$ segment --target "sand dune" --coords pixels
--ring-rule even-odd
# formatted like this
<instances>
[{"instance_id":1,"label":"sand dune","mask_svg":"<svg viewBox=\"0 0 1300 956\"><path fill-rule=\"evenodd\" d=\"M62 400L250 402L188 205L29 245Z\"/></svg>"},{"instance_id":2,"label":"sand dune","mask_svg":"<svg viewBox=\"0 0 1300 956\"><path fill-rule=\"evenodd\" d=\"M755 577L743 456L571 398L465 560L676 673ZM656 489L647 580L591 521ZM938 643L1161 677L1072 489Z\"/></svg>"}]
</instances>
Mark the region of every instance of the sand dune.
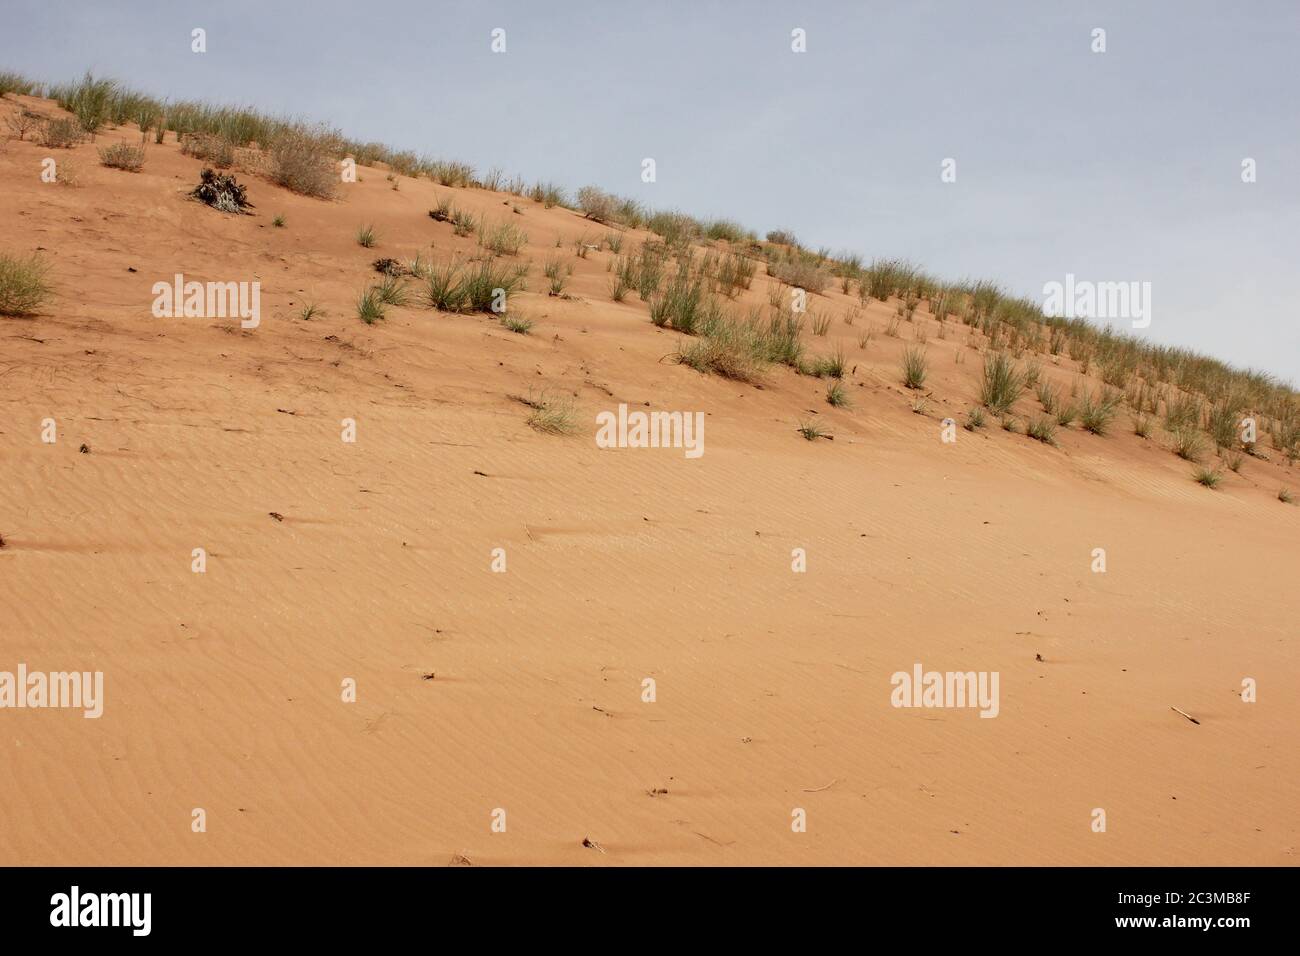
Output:
<instances>
[{"instance_id":1,"label":"sand dune","mask_svg":"<svg viewBox=\"0 0 1300 956\"><path fill-rule=\"evenodd\" d=\"M202 167L167 138L137 175L99 166L92 143L58 154L80 166L78 188L40 182L41 146L12 140L0 157L0 252L47 255L57 296L41 316L0 320L0 535L0 669L103 670L104 716L28 708L1 712L0 862L7 864L1077 864L1296 864L1300 831L1294 739L1300 672L1294 605L1300 511L1275 497L1297 474L1281 460L1251 460L1214 493L1191 482L1189 464L1120 426L1105 438L1063 428L1055 449L994 427L940 442L940 421L973 405L981 356L962 331L941 340L929 315L930 408L917 415L897 373L906 338L856 343L864 323L883 328L894 305L874 302L852 328L839 319L856 300L830 289L816 304L837 317L813 351L846 350L851 408L827 407L824 382L776 368L758 389L667 362L682 336L651 324L638 297L610 302L607 250L576 260L567 300L545 295L540 263L556 246L606 232L572 211L481 189L451 189L367 168L330 203L248 178L256 216L226 216L186 198ZM398 306L373 327L357 321L354 304L377 256L472 254L476 244L425 214L445 194L477 215L511 221L528 231L529 287L513 307L536 321L530 335L513 335L489 318ZM618 407L704 411L707 452L693 461L676 449L597 448L594 416ZM151 285L179 273L200 280L259 279L263 321L153 318ZM925 668L1000 673L1000 713L891 707L891 674ZM517 397L544 391L573 397L579 428L569 437L534 432ZM806 442L794 427L815 412L835 440ZM1063 355L1045 373L1065 389L1080 373ZM741 303L766 304L768 279L760 274ZM355 230L374 222L380 245L361 249ZM100 134L97 145L140 137L130 126ZM1258 680L1258 703L1240 699L1246 677ZM207 550L207 572L191 572L193 548ZM806 549L807 573L791 573L794 548ZM57 443L40 442L44 418L57 422ZM1092 809L1106 809L1107 832L1092 832ZM1106 574L1089 569L1097 547L1107 550ZM792 832L793 809L806 810L807 832ZM193 809L206 811L206 833L191 831ZM356 443L339 440L347 418L356 420ZM505 549L507 572L491 571L495 548Z\"/></svg>"}]
</instances>

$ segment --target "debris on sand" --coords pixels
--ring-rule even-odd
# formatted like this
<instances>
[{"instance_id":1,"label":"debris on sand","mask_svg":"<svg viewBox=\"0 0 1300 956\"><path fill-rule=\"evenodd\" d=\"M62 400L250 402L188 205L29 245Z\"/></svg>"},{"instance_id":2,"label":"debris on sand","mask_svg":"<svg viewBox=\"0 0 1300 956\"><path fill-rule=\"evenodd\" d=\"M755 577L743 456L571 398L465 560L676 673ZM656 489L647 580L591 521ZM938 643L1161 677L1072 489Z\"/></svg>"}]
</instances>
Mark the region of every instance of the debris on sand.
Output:
<instances>
[{"instance_id":1,"label":"debris on sand","mask_svg":"<svg viewBox=\"0 0 1300 956\"><path fill-rule=\"evenodd\" d=\"M201 173L201 183L189 194L194 198L220 211L236 214L243 214L246 209L253 208L253 204L247 200L244 186L238 184L233 175L217 173L212 168L204 168Z\"/></svg>"},{"instance_id":2,"label":"debris on sand","mask_svg":"<svg viewBox=\"0 0 1300 956\"><path fill-rule=\"evenodd\" d=\"M581 844L585 847L597 850L604 855L607 851L598 843L585 836Z\"/></svg>"},{"instance_id":3,"label":"debris on sand","mask_svg":"<svg viewBox=\"0 0 1300 956\"><path fill-rule=\"evenodd\" d=\"M1171 706L1171 710L1172 710L1185 718L1194 724L1200 725L1200 721L1189 714L1176 707Z\"/></svg>"}]
</instances>

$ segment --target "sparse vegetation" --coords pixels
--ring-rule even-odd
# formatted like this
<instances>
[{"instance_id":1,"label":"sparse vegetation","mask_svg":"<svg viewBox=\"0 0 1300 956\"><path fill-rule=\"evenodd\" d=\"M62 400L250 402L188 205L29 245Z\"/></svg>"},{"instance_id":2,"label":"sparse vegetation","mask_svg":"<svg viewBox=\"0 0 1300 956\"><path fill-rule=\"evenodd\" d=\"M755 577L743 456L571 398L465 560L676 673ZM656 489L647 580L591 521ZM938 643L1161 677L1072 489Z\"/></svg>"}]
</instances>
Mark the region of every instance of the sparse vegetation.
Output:
<instances>
[{"instance_id":1,"label":"sparse vegetation","mask_svg":"<svg viewBox=\"0 0 1300 956\"><path fill-rule=\"evenodd\" d=\"M1115 394L1099 391L1094 394L1084 394L1078 404L1078 415L1081 425L1086 431L1099 436L1104 436L1119 404L1119 397Z\"/></svg>"},{"instance_id":2,"label":"sparse vegetation","mask_svg":"<svg viewBox=\"0 0 1300 956\"><path fill-rule=\"evenodd\" d=\"M424 282L423 296L428 307L447 312L486 312L500 314L507 311L509 297L521 288L523 275L520 270L507 268L491 257L467 266L458 260L448 260L440 266L421 266L417 276Z\"/></svg>"},{"instance_id":3,"label":"sparse vegetation","mask_svg":"<svg viewBox=\"0 0 1300 956\"><path fill-rule=\"evenodd\" d=\"M508 330L517 334L528 334L534 325L533 321L526 318L516 317L507 315L502 317L501 321L503 326Z\"/></svg>"},{"instance_id":4,"label":"sparse vegetation","mask_svg":"<svg viewBox=\"0 0 1300 956\"><path fill-rule=\"evenodd\" d=\"M106 166L132 172L138 172L142 169L145 159L145 149L143 145L133 146L123 143L118 143L110 146L99 148L99 154L101 163Z\"/></svg>"},{"instance_id":5,"label":"sparse vegetation","mask_svg":"<svg viewBox=\"0 0 1300 956\"><path fill-rule=\"evenodd\" d=\"M1055 446L1057 444L1055 436L1057 425L1053 419L1046 417L1040 417L1030 422L1026 428L1026 434L1030 437L1043 443Z\"/></svg>"},{"instance_id":6,"label":"sparse vegetation","mask_svg":"<svg viewBox=\"0 0 1300 956\"><path fill-rule=\"evenodd\" d=\"M917 346L912 346L905 349L902 360L903 382L908 389L919 389L923 387L927 374L927 361L924 349Z\"/></svg>"},{"instance_id":7,"label":"sparse vegetation","mask_svg":"<svg viewBox=\"0 0 1300 956\"><path fill-rule=\"evenodd\" d=\"M1021 373L1016 370L1010 357L1002 352L994 352L985 357L980 388L980 402L995 415L1003 415L1011 409L1025 387L1025 381Z\"/></svg>"},{"instance_id":8,"label":"sparse vegetation","mask_svg":"<svg viewBox=\"0 0 1300 956\"><path fill-rule=\"evenodd\" d=\"M217 168L227 168L233 165L235 161L234 145L221 136L203 132L191 132L182 136L180 140L182 153L199 159Z\"/></svg>"},{"instance_id":9,"label":"sparse vegetation","mask_svg":"<svg viewBox=\"0 0 1300 956\"><path fill-rule=\"evenodd\" d=\"M983 408L979 406L975 406L968 411L967 415L967 419L964 425L965 429L969 431L984 427L985 423L985 416Z\"/></svg>"},{"instance_id":10,"label":"sparse vegetation","mask_svg":"<svg viewBox=\"0 0 1300 956\"><path fill-rule=\"evenodd\" d=\"M826 392L826 399L827 403L835 407L846 407L850 404L846 389L841 381L837 379L829 383Z\"/></svg>"},{"instance_id":11,"label":"sparse vegetation","mask_svg":"<svg viewBox=\"0 0 1300 956\"><path fill-rule=\"evenodd\" d=\"M372 248L378 244L378 237L373 224L360 226L355 237L358 244L365 248Z\"/></svg>"},{"instance_id":12,"label":"sparse vegetation","mask_svg":"<svg viewBox=\"0 0 1300 956\"><path fill-rule=\"evenodd\" d=\"M367 324L372 324L385 318L385 307L376 287L369 287L361 293L357 303L357 312L360 319Z\"/></svg>"},{"instance_id":13,"label":"sparse vegetation","mask_svg":"<svg viewBox=\"0 0 1300 956\"><path fill-rule=\"evenodd\" d=\"M819 438L830 438L830 433L820 424L813 420L801 420L797 427L797 431L808 441L814 441Z\"/></svg>"},{"instance_id":14,"label":"sparse vegetation","mask_svg":"<svg viewBox=\"0 0 1300 956\"><path fill-rule=\"evenodd\" d=\"M1214 489L1222 482L1223 478L1222 474L1216 470L1211 469L1203 466L1197 469L1194 473L1194 479L1200 484L1209 488Z\"/></svg>"},{"instance_id":15,"label":"sparse vegetation","mask_svg":"<svg viewBox=\"0 0 1300 956\"><path fill-rule=\"evenodd\" d=\"M543 394L540 398L529 401L533 410L526 421L529 426L541 432L551 434L569 434L575 430L575 415L572 401L568 399L556 399Z\"/></svg>"},{"instance_id":16,"label":"sparse vegetation","mask_svg":"<svg viewBox=\"0 0 1300 956\"><path fill-rule=\"evenodd\" d=\"M266 148L266 157L272 182L306 196L325 199L332 197L338 179L335 158L343 152L341 136L322 127L312 128L290 125L282 128L271 138Z\"/></svg>"},{"instance_id":17,"label":"sparse vegetation","mask_svg":"<svg viewBox=\"0 0 1300 956\"><path fill-rule=\"evenodd\" d=\"M478 233L479 245L495 254L510 256L517 255L519 251L527 242L527 234L516 226L510 223L505 223L489 225L485 222L479 228Z\"/></svg>"},{"instance_id":18,"label":"sparse vegetation","mask_svg":"<svg viewBox=\"0 0 1300 956\"><path fill-rule=\"evenodd\" d=\"M62 118L47 120L40 130L39 141L40 145L50 148L72 148L81 142L84 137L83 131L76 121Z\"/></svg>"},{"instance_id":19,"label":"sparse vegetation","mask_svg":"<svg viewBox=\"0 0 1300 956\"><path fill-rule=\"evenodd\" d=\"M0 315L11 316L23 316L35 314L52 291L48 281L48 264L35 254L25 259L0 253Z\"/></svg>"},{"instance_id":20,"label":"sparse vegetation","mask_svg":"<svg viewBox=\"0 0 1300 956\"><path fill-rule=\"evenodd\" d=\"M1192 462L1197 462L1202 458L1205 452L1205 443L1199 431L1192 425L1179 425L1171 431L1174 453L1179 457Z\"/></svg>"}]
</instances>

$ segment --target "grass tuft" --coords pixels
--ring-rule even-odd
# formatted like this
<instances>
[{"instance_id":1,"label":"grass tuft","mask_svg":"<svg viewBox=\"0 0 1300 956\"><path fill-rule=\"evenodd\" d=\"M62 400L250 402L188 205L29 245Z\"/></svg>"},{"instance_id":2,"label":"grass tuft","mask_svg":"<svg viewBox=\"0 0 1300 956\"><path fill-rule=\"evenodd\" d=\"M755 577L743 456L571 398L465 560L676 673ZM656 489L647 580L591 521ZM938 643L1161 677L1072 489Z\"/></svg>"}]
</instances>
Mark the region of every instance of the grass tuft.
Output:
<instances>
[{"instance_id":1,"label":"grass tuft","mask_svg":"<svg viewBox=\"0 0 1300 956\"><path fill-rule=\"evenodd\" d=\"M35 314L52 290L47 280L48 264L36 255L26 258L0 254L0 315L11 316L25 316Z\"/></svg>"}]
</instances>

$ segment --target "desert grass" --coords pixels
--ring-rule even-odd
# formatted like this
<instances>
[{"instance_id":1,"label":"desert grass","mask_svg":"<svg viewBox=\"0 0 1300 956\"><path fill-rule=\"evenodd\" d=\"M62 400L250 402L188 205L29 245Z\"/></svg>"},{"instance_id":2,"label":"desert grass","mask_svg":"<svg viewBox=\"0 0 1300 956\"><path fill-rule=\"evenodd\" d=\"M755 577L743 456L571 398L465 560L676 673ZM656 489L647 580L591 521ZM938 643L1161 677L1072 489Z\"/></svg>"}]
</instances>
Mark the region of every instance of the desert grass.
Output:
<instances>
[{"instance_id":1,"label":"desert grass","mask_svg":"<svg viewBox=\"0 0 1300 956\"><path fill-rule=\"evenodd\" d=\"M321 314L321 311L315 303L307 303L300 308L298 315L301 320L305 321L309 321Z\"/></svg>"},{"instance_id":2,"label":"desert grass","mask_svg":"<svg viewBox=\"0 0 1300 956\"><path fill-rule=\"evenodd\" d=\"M10 94L32 96L39 96L44 95L44 90L41 84L29 80L20 74L10 71L0 71L0 97Z\"/></svg>"},{"instance_id":3,"label":"desert grass","mask_svg":"<svg viewBox=\"0 0 1300 956\"><path fill-rule=\"evenodd\" d=\"M11 316L24 316L36 314L52 291L48 279L49 266L45 260L34 254L25 258L0 253L0 315Z\"/></svg>"},{"instance_id":4,"label":"desert grass","mask_svg":"<svg viewBox=\"0 0 1300 956\"><path fill-rule=\"evenodd\" d=\"M1146 439L1150 437L1153 425L1151 417L1144 414L1138 414L1132 418L1134 435Z\"/></svg>"},{"instance_id":5,"label":"desert grass","mask_svg":"<svg viewBox=\"0 0 1300 956\"><path fill-rule=\"evenodd\" d=\"M922 388L926 379L928 370L928 364L924 348L912 346L905 349L902 360L903 380L904 385L910 389L918 389Z\"/></svg>"},{"instance_id":6,"label":"desert grass","mask_svg":"<svg viewBox=\"0 0 1300 956\"><path fill-rule=\"evenodd\" d=\"M684 262L662 292L650 300L650 319L658 327L669 327L688 334L695 334L704 323L715 318L719 313L719 306L708 293L705 276L690 269L689 264Z\"/></svg>"},{"instance_id":7,"label":"desert grass","mask_svg":"<svg viewBox=\"0 0 1300 956\"><path fill-rule=\"evenodd\" d=\"M358 244L365 248L372 248L376 246L378 242L378 237L373 224L359 227L355 237Z\"/></svg>"},{"instance_id":8,"label":"desert grass","mask_svg":"<svg viewBox=\"0 0 1300 956\"><path fill-rule=\"evenodd\" d=\"M505 313L508 309L509 298L523 287L523 273L517 268L512 268L500 263L494 258L486 258L469 264L453 259L438 265L420 266L417 276L423 283L421 296L427 306L440 311L456 313L472 312Z\"/></svg>"},{"instance_id":9,"label":"desert grass","mask_svg":"<svg viewBox=\"0 0 1300 956\"><path fill-rule=\"evenodd\" d=\"M1136 379L1165 398L1169 430L1180 423L1178 406L1194 402L1198 408L1229 401L1258 415L1279 450L1292 460L1300 456L1300 397L1290 385L1258 371L1240 369L1186 349L1166 346L1079 319L1044 317L1037 302L1009 295L989 279L944 284L904 261L879 258L864 268L858 255L806 249L790 231L773 230L764 245L726 218L702 222L682 212L647 212L633 200L621 199L594 186L583 189L577 205L589 218L652 228L676 252L697 241L745 242L766 257L771 275L793 279L796 271L840 279L842 289L855 281L861 301L916 298L928 302L937 320L953 314L997 348L1005 347L1015 355L1047 348L1053 356L1069 355L1086 373L1095 364L1105 382L1116 387L1131 387ZM261 150L269 179L308 195L329 196L339 180L336 161L351 155L360 165L387 164L393 171L455 187L481 186L470 164L398 151L379 143L352 141L336 131L269 116L252 109L188 101L166 102L90 74L74 82L45 86L6 71L0 86L14 92L49 95L76 118L49 122L37 136L49 147L71 146L109 124L137 123L142 133L152 128L157 143L170 131L180 138L196 132L219 136L236 148ZM526 194L549 206L569 203L562 188L539 182ZM819 279L796 282L808 291L820 291ZM458 235L471 236L475 229L458 223ZM524 194L522 179L507 186L517 194ZM491 172L485 178L488 185L502 185Z\"/></svg>"},{"instance_id":10,"label":"desert grass","mask_svg":"<svg viewBox=\"0 0 1300 956\"><path fill-rule=\"evenodd\" d=\"M480 246L497 255L516 256L527 242L527 234L521 229L510 223L489 224L485 222L478 228L478 241Z\"/></svg>"},{"instance_id":11,"label":"desert grass","mask_svg":"<svg viewBox=\"0 0 1300 956\"><path fill-rule=\"evenodd\" d=\"M502 317L501 322L506 329L517 334L528 334L535 324L532 320L525 318L506 315Z\"/></svg>"},{"instance_id":12,"label":"desert grass","mask_svg":"<svg viewBox=\"0 0 1300 956\"><path fill-rule=\"evenodd\" d=\"M814 312L810 314L810 323L813 334L817 336L826 336L828 332L831 320L831 316L824 314L819 314Z\"/></svg>"},{"instance_id":13,"label":"desert grass","mask_svg":"<svg viewBox=\"0 0 1300 956\"><path fill-rule=\"evenodd\" d=\"M575 413L572 400L567 398L554 398L545 394L531 402L533 410L526 420L527 425L540 432L557 435L571 434L576 428Z\"/></svg>"},{"instance_id":14,"label":"desert grass","mask_svg":"<svg viewBox=\"0 0 1300 956\"><path fill-rule=\"evenodd\" d=\"M556 296L562 295L568 279L573 270L572 264L567 264L557 257L549 257L544 261L543 272L549 283L549 294Z\"/></svg>"},{"instance_id":15,"label":"desert grass","mask_svg":"<svg viewBox=\"0 0 1300 956\"><path fill-rule=\"evenodd\" d=\"M285 216L277 214L273 219L272 222L273 227L280 228L285 227L286 223Z\"/></svg>"},{"instance_id":16,"label":"desert grass","mask_svg":"<svg viewBox=\"0 0 1300 956\"><path fill-rule=\"evenodd\" d=\"M235 148L233 144L221 136L203 132L190 132L181 137L181 152L185 154L199 159L217 168L228 168L235 164Z\"/></svg>"},{"instance_id":17,"label":"desert grass","mask_svg":"<svg viewBox=\"0 0 1300 956\"><path fill-rule=\"evenodd\" d=\"M143 167L145 159L145 149L143 145L134 146L124 143L119 143L99 148L100 162L105 166L131 172L139 172Z\"/></svg>"},{"instance_id":18,"label":"desert grass","mask_svg":"<svg viewBox=\"0 0 1300 956\"><path fill-rule=\"evenodd\" d=\"M1193 425L1185 424L1178 426L1171 430L1171 436L1173 440L1173 451L1179 457L1192 462L1197 462L1204 456L1206 449L1204 440L1198 429Z\"/></svg>"},{"instance_id":19,"label":"desert grass","mask_svg":"<svg viewBox=\"0 0 1300 956\"><path fill-rule=\"evenodd\" d=\"M1224 478L1221 473L1208 467L1202 466L1193 473L1194 480L1198 483L1206 487L1213 489L1217 488Z\"/></svg>"},{"instance_id":20,"label":"desert grass","mask_svg":"<svg viewBox=\"0 0 1300 956\"><path fill-rule=\"evenodd\" d=\"M385 307L376 287L369 287L360 294L357 303L357 315L363 322L369 325L385 318Z\"/></svg>"},{"instance_id":21,"label":"desert grass","mask_svg":"<svg viewBox=\"0 0 1300 956\"><path fill-rule=\"evenodd\" d=\"M1043 443L1055 446L1057 444L1055 436L1057 425L1053 419L1048 417L1040 417L1030 422L1026 428L1026 434L1030 437Z\"/></svg>"},{"instance_id":22,"label":"desert grass","mask_svg":"<svg viewBox=\"0 0 1300 956\"><path fill-rule=\"evenodd\" d=\"M1078 415L1081 426L1087 431L1098 436L1104 436L1119 404L1119 395L1098 390L1095 394L1083 394L1078 403Z\"/></svg>"},{"instance_id":23,"label":"desert grass","mask_svg":"<svg viewBox=\"0 0 1300 956\"><path fill-rule=\"evenodd\" d=\"M827 403L834 407L844 408L850 406L850 401L846 390L842 382L837 379L828 384L826 392L826 399Z\"/></svg>"},{"instance_id":24,"label":"desert grass","mask_svg":"<svg viewBox=\"0 0 1300 956\"><path fill-rule=\"evenodd\" d=\"M974 406L968 412L964 426L966 430L971 431L985 426L986 420L984 410L981 406Z\"/></svg>"},{"instance_id":25,"label":"desert grass","mask_svg":"<svg viewBox=\"0 0 1300 956\"><path fill-rule=\"evenodd\" d=\"M1228 452L1223 456L1223 461L1232 472L1239 474L1243 465L1244 459L1242 454L1233 452Z\"/></svg>"},{"instance_id":26,"label":"desert grass","mask_svg":"<svg viewBox=\"0 0 1300 956\"><path fill-rule=\"evenodd\" d=\"M985 358L980 385L980 402L995 415L1003 415L1011 409L1024 389L1025 380L1022 374L1015 369L1012 359L1005 352L992 352Z\"/></svg>"},{"instance_id":27,"label":"desert grass","mask_svg":"<svg viewBox=\"0 0 1300 956\"><path fill-rule=\"evenodd\" d=\"M1293 502L1293 497L1292 492L1285 486L1280 488L1277 494L1277 497L1279 501L1285 504L1289 504Z\"/></svg>"},{"instance_id":28,"label":"desert grass","mask_svg":"<svg viewBox=\"0 0 1300 956\"><path fill-rule=\"evenodd\" d=\"M373 288L375 295L383 305L400 306L406 305L409 300L409 292L401 278L395 275L386 275Z\"/></svg>"},{"instance_id":29,"label":"desert grass","mask_svg":"<svg viewBox=\"0 0 1300 956\"><path fill-rule=\"evenodd\" d=\"M765 321L755 309L744 320L724 315L715 316L703 327L699 338L678 346L677 361L701 372L712 373L728 379L754 384L761 382L768 367L777 363L797 368L802 360L801 326L791 317L777 317Z\"/></svg>"},{"instance_id":30,"label":"desert grass","mask_svg":"<svg viewBox=\"0 0 1300 956\"><path fill-rule=\"evenodd\" d=\"M814 420L801 420L798 424L796 429L800 435L810 442L815 441L820 438L831 438L830 432L822 425Z\"/></svg>"}]
</instances>

